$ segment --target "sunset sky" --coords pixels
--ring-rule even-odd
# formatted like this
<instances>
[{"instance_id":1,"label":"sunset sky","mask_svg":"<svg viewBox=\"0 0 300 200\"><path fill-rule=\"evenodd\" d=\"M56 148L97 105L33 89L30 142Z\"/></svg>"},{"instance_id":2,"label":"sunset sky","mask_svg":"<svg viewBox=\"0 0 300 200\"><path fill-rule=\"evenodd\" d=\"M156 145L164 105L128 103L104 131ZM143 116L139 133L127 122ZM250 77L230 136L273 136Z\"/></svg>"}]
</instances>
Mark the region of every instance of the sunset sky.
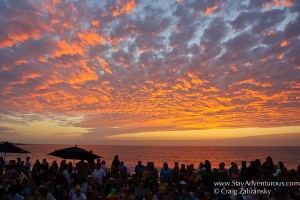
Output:
<instances>
[{"instance_id":1,"label":"sunset sky","mask_svg":"<svg viewBox=\"0 0 300 200\"><path fill-rule=\"evenodd\" d=\"M62 1L58 0L31 0L23 1L0 0L0 140L29 143L58 143L152 145L257 145L300 145L300 0L165 0L161 1L123 0L109 0L105 1L85 0Z\"/></svg>"}]
</instances>

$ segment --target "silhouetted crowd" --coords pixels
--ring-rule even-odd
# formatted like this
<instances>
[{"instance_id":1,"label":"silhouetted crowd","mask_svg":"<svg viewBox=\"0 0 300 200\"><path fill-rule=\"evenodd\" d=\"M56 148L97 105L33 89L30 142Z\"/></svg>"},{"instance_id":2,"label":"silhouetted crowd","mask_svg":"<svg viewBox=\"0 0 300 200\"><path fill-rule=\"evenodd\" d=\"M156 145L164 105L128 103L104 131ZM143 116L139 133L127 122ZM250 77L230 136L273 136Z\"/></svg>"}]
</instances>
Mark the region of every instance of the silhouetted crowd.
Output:
<instances>
[{"instance_id":1,"label":"silhouetted crowd","mask_svg":"<svg viewBox=\"0 0 300 200\"><path fill-rule=\"evenodd\" d=\"M221 162L218 168L212 168L209 160L207 160L196 167L192 164L186 165L175 162L172 168L166 163L158 170L153 162L149 162L145 165L139 160L132 173L129 166L120 160L117 154L109 167L104 160L96 159L98 160L80 161L75 164L63 160L58 164L55 160L50 166L46 159L41 160L37 160L32 164L29 156L24 162L19 158L6 162L0 157L0 199L3 200L51 200L55 199L60 200L96 200L100 199L123 200L204 200L215 199L244 200L291 199L300 200L300 165L295 169L287 169L282 161L275 165L271 157L267 157L263 163L258 159L246 164L246 161L241 162L239 167L237 163L232 162L229 168L226 167L225 163ZM290 186L275 184L271 186L247 187L236 184L223 185L218 183L246 183L244 182L253 183L265 182L278 183L293 183L296 185ZM266 189L271 192L267 194L256 194L252 192L245 194L231 192L240 190L251 191L260 189Z\"/></svg>"}]
</instances>

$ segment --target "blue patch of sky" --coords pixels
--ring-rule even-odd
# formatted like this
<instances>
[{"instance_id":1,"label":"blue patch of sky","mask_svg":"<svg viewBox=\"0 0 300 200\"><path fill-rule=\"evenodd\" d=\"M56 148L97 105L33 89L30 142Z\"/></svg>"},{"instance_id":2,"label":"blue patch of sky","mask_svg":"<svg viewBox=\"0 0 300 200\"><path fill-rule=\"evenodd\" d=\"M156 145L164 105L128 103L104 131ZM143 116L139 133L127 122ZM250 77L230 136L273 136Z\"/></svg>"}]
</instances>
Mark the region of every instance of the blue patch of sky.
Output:
<instances>
[{"instance_id":1,"label":"blue patch of sky","mask_svg":"<svg viewBox=\"0 0 300 200\"><path fill-rule=\"evenodd\" d=\"M90 27L90 23L88 22L86 22L82 24L82 28L87 29L91 28Z\"/></svg>"},{"instance_id":2,"label":"blue patch of sky","mask_svg":"<svg viewBox=\"0 0 300 200\"><path fill-rule=\"evenodd\" d=\"M289 13L285 16L285 19L278 23L277 27L276 25L276 30L279 31L284 31L287 24L288 24L296 19L298 15L298 13L290 13L288 10L287 8L285 12Z\"/></svg>"}]
</instances>

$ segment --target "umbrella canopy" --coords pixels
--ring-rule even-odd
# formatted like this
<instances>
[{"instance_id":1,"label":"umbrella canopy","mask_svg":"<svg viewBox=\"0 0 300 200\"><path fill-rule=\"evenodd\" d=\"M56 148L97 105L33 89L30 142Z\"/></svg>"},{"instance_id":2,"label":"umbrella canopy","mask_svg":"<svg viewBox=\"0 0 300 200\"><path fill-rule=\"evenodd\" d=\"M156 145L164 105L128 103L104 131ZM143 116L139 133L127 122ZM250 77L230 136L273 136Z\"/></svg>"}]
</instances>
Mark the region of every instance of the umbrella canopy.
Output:
<instances>
[{"instance_id":1,"label":"umbrella canopy","mask_svg":"<svg viewBox=\"0 0 300 200\"><path fill-rule=\"evenodd\" d=\"M74 147L66 148L54 151L54 152L47 154L50 155L58 157L65 159L80 160L91 160L99 158L103 158L100 156L96 155L91 152L85 150L76 146Z\"/></svg>"},{"instance_id":2,"label":"umbrella canopy","mask_svg":"<svg viewBox=\"0 0 300 200\"><path fill-rule=\"evenodd\" d=\"M1 143L0 144L0 152L4 152L5 153L4 156L4 161L5 159L6 153L21 153L23 154L30 153L30 152L26 150L16 146L13 144L9 142L3 142Z\"/></svg>"}]
</instances>

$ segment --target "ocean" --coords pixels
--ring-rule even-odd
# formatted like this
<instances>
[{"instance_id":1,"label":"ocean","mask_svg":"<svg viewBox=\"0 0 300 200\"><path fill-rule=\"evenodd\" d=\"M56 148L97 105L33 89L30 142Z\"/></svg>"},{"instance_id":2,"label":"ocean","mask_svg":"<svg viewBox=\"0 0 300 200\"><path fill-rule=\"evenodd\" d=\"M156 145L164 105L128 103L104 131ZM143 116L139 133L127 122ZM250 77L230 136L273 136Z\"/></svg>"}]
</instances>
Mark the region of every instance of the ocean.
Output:
<instances>
[{"instance_id":1,"label":"ocean","mask_svg":"<svg viewBox=\"0 0 300 200\"><path fill-rule=\"evenodd\" d=\"M260 159L263 163L266 159L267 156L271 156L275 165L280 161L282 161L288 169L297 169L297 166L300 165L300 147L235 147L224 147L178 146L120 146L86 145L78 145L78 147L88 150L92 150L95 154L99 155L107 162L106 166L110 167L112 161L115 155L119 155L119 159L125 163L133 170L139 159L144 164L150 161L155 163L156 168L160 169L165 161L168 163L169 167L173 167L176 160L180 164L186 164L184 165L194 164L197 169L200 162L204 162L205 160L209 160L213 167L218 167L219 162L223 162L226 164L226 168L229 168L232 161L236 162L240 167L243 160L247 161L248 166L251 160ZM49 144L30 144L19 146L31 152L30 154L14 154L8 153L6 156L6 161L19 157L23 160L30 155L32 166L37 158L42 162L42 158L46 158L50 165L55 160L59 162L63 159L53 156L47 155L55 150L70 147L73 145ZM0 156L4 156L4 153L0 153Z\"/></svg>"}]
</instances>

